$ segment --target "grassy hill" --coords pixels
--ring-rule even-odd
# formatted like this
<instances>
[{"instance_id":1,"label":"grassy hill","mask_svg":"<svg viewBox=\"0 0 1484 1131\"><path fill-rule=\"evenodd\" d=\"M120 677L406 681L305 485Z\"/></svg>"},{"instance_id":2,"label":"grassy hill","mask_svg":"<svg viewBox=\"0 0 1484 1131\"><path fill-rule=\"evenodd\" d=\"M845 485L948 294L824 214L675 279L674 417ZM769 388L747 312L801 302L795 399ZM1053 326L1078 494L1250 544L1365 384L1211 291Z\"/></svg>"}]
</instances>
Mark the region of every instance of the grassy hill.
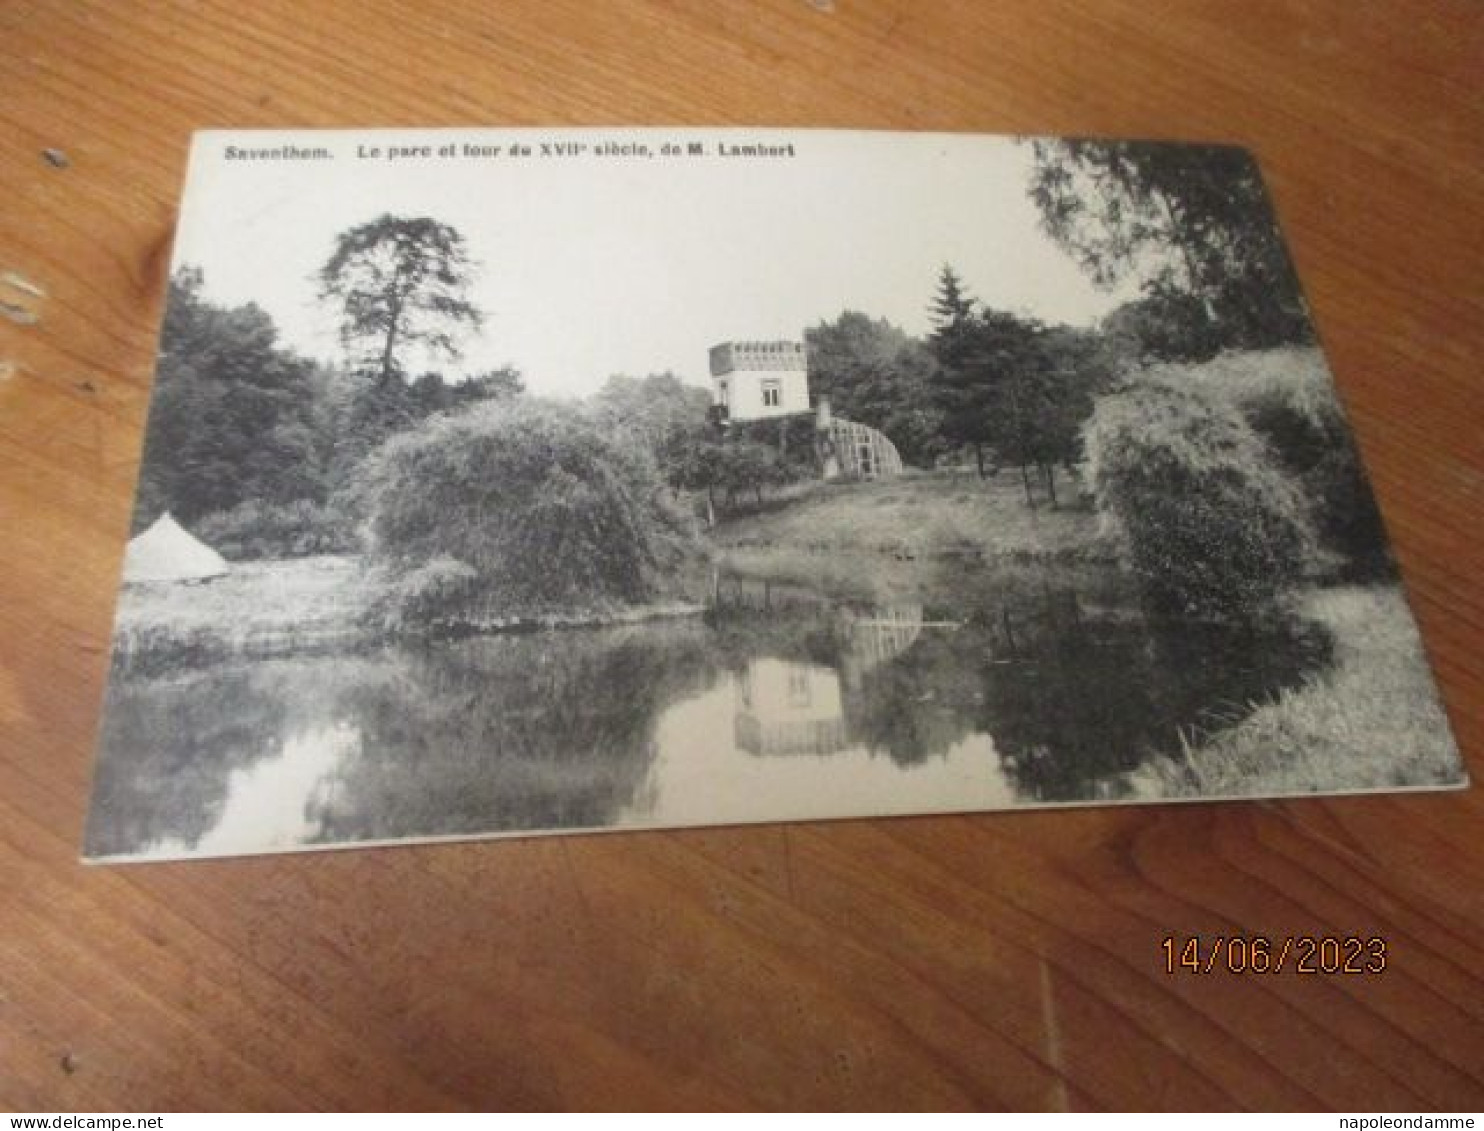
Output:
<instances>
[{"instance_id":1,"label":"grassy hill","mask_svg":"<svg viewBox=\"0 0 1484 1131\"><path fill-rule=\"evenodd\" d=\"M894 479L860 483L814 483L754 513L729 519L712 530L713 541L724 552L766 553L770 551L831 555L868 553L906 560L946 556L992 559L1042 557L1069 561L1110 558L1112 551L1098 532L1096 517L1088 504L1074 500L1054 509L1046 502L1028 508L1019 476L1010 470L982 480L973 471L910 474Z\"/></svg>"}]
</instances>

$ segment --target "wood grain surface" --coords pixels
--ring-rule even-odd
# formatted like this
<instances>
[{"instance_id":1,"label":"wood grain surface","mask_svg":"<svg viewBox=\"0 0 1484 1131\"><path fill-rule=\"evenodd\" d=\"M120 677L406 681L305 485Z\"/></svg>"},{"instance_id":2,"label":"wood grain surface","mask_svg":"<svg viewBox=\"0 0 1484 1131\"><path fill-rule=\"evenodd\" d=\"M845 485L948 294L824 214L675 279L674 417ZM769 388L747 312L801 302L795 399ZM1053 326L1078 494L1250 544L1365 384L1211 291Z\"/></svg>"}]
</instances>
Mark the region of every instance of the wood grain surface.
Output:
<instances>
[{"instance_id":1,"label":"wood grain surface","mask_svg":"<svg viewBox=\"0 0 1484 1131\"><path fill-rule=\"evenodd\" d=\"M77 864L115 590L126 533L177 196L190 130L221 126L687 124L872 127L1236 140L1259 153L1388 520L1459 740L1477 775L1484 767L1484 255L1484 9L1474 0L867 3L862 0L639 3L79 3L0 0L0 266L45 294L0 279L0 1108L20 1109L616 1107L1484 1108L1484 803L1478 793L875 821L549 839L120 868ZM1159 941L1168 933L1382 935L1391 959L1382 976L1167 976Z\"/></svg>"}]
</instances>

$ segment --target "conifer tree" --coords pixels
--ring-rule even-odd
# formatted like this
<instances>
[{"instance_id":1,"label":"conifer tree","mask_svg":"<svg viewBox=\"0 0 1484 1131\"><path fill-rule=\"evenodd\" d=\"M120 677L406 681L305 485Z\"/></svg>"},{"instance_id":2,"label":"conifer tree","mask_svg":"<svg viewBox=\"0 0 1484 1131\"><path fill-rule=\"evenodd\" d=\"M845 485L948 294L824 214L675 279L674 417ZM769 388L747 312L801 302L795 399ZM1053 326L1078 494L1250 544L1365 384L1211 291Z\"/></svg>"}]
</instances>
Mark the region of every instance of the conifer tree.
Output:
<instances>
[{"instance_id":1,"label":"conifer tree","mask_svg":"<svg viewBox=\"0 0 1484 1131\"><path fill-rule=\"evenodd\" d=\"M460 356L459 336L482 327L483 315L467 299L474 268L463 237L456 229L427 217L399 217L387 214L343 232L318 276L321 299L337 304L341 338L355 368L383 385L404 374L403 353L420 347L427 355L455 360Z\"/></svg>"}]
</instances>

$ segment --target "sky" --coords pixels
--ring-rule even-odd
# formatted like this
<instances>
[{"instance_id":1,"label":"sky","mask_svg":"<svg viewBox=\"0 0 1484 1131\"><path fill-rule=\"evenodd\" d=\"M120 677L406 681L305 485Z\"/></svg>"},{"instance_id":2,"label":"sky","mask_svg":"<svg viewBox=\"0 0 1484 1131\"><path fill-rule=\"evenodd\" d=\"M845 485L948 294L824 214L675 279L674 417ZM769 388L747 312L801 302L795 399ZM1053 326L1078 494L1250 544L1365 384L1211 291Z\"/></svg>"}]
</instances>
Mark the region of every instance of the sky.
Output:
<instances>
[{"instance_id":1,"label":"sky","mask_svg":"<svg viewBox=\"0 0 1484 1131\"><path fill-rule=\"evenodd\" d=\"M1041 231L1026 189L1032 153L1010 139L968 135L707 129L595 130L214 131L196 135L173 263L202 268L207 298L229 306L253 301L272 315L287 346L331 363L342 358L333 309L316 300L315 274L331 253L337 233L385 214L434 217L462 232L478 269L470 300L487 314L484 329L451 365L405 358L408 372L437 368L453 379L513 364L534 393L587 396L614 374L637 376L668 371L705 385L708 347L732 339L801 339L804 329L851 309L886 319L917 335L929 331L927 312L943 265L951 263L975 298L1050 322L1088 325L1132 294L1100 292ZM228 160L227 149L271 149L285 145L329 150L328 160ZM794 157L753 158L720 155L722 146L791 144ZM498 157L438 157L439 147L501 147ZM598 156L603 142L648 146L653 156ZM666 143L706 145L706 156L662 156ZM589 146L578 156L541 156L541 144ZM388 157L392 147L431 147L434 156ZM531 148L531 156L507 155L516 143Z\"/></svg>"}]
</instances>

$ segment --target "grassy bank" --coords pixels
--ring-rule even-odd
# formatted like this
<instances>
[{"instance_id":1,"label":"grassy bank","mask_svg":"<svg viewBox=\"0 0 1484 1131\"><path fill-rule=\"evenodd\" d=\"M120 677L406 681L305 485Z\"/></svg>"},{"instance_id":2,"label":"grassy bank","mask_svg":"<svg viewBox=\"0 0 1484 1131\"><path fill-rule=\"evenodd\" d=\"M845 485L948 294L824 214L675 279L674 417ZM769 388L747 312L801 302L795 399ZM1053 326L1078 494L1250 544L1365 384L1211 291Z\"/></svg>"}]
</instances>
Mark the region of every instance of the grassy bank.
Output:
<instances>
[{"instance_id":1,"label":"grassy bank","mask_svg":"<svg viewBox=\"0 0 1484 1131\"><path fill-rule=\"evenodd\" d=\"M124 590L118 606L113 655L115 664L126 670L146 670L183 663L202 664L232 656L264 657L348 649L431 627L442 631L497 632L626 623L696 613L700 606L679 598L639 605L597 601L586 607L524 614L494 600L474 603L461 618L422 625L394 624L387 599L395 583L357 556L323 556L234 563L228 575L204 583L129 585Z\"/></svg>"},{"instance_id":2,"label":"grassy bank","mask_svg":"<svg viewBox=\"0 0 1484 1131\"><path fill-rule=\"evenodd\" d=\"M357 557L322 556L305 558L235 563L227 575L207 582L127 585L119 598L114 641L114 660L123 667L148 666L163 661L207 662L231 654L272 655L347 646L362 637L361 617L380 592L380 583Z\"/></svg>"},{"instance_id":3,"label":"grassy bank","mask_svg":"<svg viewBox=\"0 0 1484 1131\"><path fill-rule=\"evenodd\" d=\"M869 553L907 560L949 556L991 559L1027 557L1085 560L1110 557L1111 552L1098 535L1095 515L1085 506L1066 501L1056 509L1043 502L1035 508L1027 506L1019 474L1008 470L983 480L973 472L940 472L862 483L819 483L774 508L724 521L711 532L714 543L726 554L770 552L832 555ZM1064 476L1058 490L1067 501L1077 495L1072 481Z\"/></svg>"},{"instance_id":4,"label":"grassy bank","mask_svg":"<svg viewBox=\"0 0 1484 1131\"><path fill-rule=\"evenodd\" d=\"M1325 672L1256 709L1235 727L1199 741L1187 750L1183 765L1166 763L1159 768L1153 791L1165 796L1261 795L1433 785L1453 781L1458 771L1457 755L1442 708L1437 701L1415 628L1399 588L1389 587L1328 589L1312 593L1304 600L1300 611L1324 624L1335 637L1335 661Z\"/></svg>"}]
</instances>

